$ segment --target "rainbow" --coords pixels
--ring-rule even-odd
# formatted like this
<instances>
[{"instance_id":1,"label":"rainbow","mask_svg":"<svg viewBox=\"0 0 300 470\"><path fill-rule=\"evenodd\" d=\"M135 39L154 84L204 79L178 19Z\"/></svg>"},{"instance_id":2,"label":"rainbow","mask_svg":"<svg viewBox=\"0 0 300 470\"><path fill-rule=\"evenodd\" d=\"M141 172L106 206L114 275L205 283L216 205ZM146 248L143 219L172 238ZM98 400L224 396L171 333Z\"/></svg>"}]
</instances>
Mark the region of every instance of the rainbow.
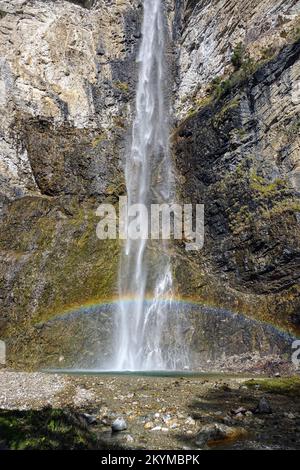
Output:
<instances>
[{"instance_id":1,"label":"rainbow","mask_svg":"<svg viewBox=\"0 0 300 470\"><path fill-rule=\"evenodd\" d=\"M41 318L34 323L36 324L46 323L50 321L66 318L70 315L75 314L89 315L102 307L117 306L120 301L119 296L113 296L109 298L97 298L81 303L74 303L59 311L51 314L50 318L45 319ZM265 321L255 318L249 314L243 313L239 311L230 310L227 308L208 303L198 297L180 297L175 295L171 297L162 297L161 302L172 302L177 305L207 308L211 309L212 314L222 311L232 315L239 315L261 324L272 325L278 332L289 333L285 328L279 325L275 325L271 322ZM120 299L129 303L134 301L136 299L132 294ZM153 296L147 295L144 301L149 302L153 301ZM300 337L300 333L296 332L297 337Z\"/></svg>"}]
</instances>

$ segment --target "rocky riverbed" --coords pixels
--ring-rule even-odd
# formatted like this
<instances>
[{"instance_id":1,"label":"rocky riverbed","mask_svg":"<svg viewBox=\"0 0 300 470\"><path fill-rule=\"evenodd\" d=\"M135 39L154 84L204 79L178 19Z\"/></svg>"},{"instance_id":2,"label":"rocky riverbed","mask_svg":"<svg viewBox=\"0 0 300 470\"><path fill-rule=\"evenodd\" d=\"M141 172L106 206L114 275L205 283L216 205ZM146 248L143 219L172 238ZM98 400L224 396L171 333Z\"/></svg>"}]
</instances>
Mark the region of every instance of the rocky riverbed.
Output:
<instances>
[{"instance_id":1,"label":"rocky riverbed","mask_svg":"<svg viewBox=\"0 0 300 470\"><path fill-rule=\"evenodd\" d=\"M204 374L195 376L175 377L88 375L64 375L17 372L2 370L0 374L0 440L4 446L10 446L5 430L11 415L15 424L16 416L14 410L23 410L21 416L24 420L30 410L36 410L36 415L30 415L30 420L39 418L53 427L53 409L60 410L85 430L91 438L85 447L119 449L220 449L224 448L245 449L300 449L300 377L284 378L276 377L267 379L224 375ZM121 432L112 433L111 426L118 417L126 421L126 429ZM39 436L42 447L46 445L43 437ZM14 447L23 446L14 440ZM68 448L73 447L68 436ZM27 422L24 440L29 428ZM47 436L49 431L42 430Z\"/></svg>"}]
</instances>

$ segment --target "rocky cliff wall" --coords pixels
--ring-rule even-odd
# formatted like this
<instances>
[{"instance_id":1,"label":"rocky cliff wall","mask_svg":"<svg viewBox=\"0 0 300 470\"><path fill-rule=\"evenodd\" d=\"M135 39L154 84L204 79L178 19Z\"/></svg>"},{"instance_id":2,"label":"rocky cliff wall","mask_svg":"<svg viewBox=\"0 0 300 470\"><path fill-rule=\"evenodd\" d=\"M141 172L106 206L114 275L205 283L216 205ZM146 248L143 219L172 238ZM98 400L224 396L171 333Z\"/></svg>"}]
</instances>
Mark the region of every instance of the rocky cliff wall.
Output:
<instances>
[{"instance_id":1,"label":"rocky cliff wall","mask_svg":"<svg viewBox=\"0 0 300 470\"><path fill-rule=\"evenodd\" d=\"M137 71L136 57L140 36L142 2L138 0L52 1L30 0L0 0L0 182L1 229L0 234L0 297L1 303L0 334L8 340L12 363L30 363L30 350L26 360L20 358L21 345L32 337L38 342L35 325L59 315L70 308L115 296L119 247L118 243L100 242L95 235L97 205L103 201L116 202L119 195L124 193L123 164L129 141ZM206 204L206 249L189 257L182 246L174 247L174 270L178 283L178 296L194 297L201 302L249 315L295 332L299 327L299 102L299 2L295 1L168 0L166 4L169 31L168 54L171 82L165 86L171 91L173 109L173 151L180 197L187 202Z\"/></svg>"},{"instance_id":2,"label":"rocky cliff wall","mask_svg":"<svg viewBox=\"0 0 300 470\"><path fill-rule=\"evenodd\" d=\"M204 250L190 260L192 273L197 273L190 295L198 295L206 301L249 314L287 328L299 331L299 179L300 172L299 135L300 100L299 85L300 66L299 19L299 2L186 2L192 7L182 16L180 45L178 59L179 74L177 99L175 104L179 123L174 134L174 150L182 198L189 202L202 201L206 207L206 240Z\"/></svg>"}]
</instances>

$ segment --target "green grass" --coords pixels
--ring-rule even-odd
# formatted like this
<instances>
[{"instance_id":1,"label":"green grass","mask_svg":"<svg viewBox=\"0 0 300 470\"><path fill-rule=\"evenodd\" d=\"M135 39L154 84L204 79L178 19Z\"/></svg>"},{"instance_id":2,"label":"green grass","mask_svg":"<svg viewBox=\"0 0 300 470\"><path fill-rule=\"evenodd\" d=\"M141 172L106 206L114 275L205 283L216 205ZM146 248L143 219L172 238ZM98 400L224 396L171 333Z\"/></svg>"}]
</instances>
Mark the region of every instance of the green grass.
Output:
<instances>
[{"instance_id":1,"label":"green grass","mask_svg":"<svg viewBox=\"0 0 300 470\"><path fill-rule=\"evenodd\" d=\"M97 449L97 440L94 434L90 432L78 416L70 412L57 409L46 408L40 411L20 411L0 410L0 441L8 448L12 450L32 450L89 449Z\"/></svg>"},{"instance_id":2,"label":"green grass","mask_svg":"<svg viewBox=\"0 0 300 470\"><path fill-rule=\"evenodd\" d=\"M254 379L245 382L245 386L246 385L251 388L255 388L258 384L261 390L268 393L284 395L296 397L297 395L300 399L300 376L293 376L295 377L281 378L259 379L254 380Z\"/></svg>"}]
</instances>

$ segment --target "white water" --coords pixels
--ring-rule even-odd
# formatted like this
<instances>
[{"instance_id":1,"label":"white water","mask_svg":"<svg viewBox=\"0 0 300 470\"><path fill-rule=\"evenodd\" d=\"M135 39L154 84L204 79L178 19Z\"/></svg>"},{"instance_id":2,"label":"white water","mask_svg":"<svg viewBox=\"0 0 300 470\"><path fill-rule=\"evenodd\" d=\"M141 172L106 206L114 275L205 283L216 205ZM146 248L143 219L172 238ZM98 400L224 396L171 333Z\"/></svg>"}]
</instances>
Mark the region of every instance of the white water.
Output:
<instances>
[{"instance_id":1,"label":"white water","mask_svg":"<svg viewBox=\"0 0 300 470\"><path fill-rule=\"evenodd\" d=\"M119 282L119 306L116 318L116 332L115 353L112 368L116 370L156 370L182 368L187 364L181 343L180 327L171 308L172 290L173 283L170 262L168 243L160 241L152 242L145 240L127 240L120 265ZM133 125L131 150L127 160L125 172L129 206L136 203L142 203L148 207L153 203L171 203L173 188L169 144L168 101L165 96L164 89L167 84L166 74L165 27L162 0L144 0L144 17L142 29L142 40L138 57L139 71L136 99L135 119ZM171 328L173 336L171 347L167 338L171 333ZM152 299L146 302L146 294ZM134 299L128 303L127 297ZM168 301L162 300L168 297Z\"/></svg>"}]
</instances>

